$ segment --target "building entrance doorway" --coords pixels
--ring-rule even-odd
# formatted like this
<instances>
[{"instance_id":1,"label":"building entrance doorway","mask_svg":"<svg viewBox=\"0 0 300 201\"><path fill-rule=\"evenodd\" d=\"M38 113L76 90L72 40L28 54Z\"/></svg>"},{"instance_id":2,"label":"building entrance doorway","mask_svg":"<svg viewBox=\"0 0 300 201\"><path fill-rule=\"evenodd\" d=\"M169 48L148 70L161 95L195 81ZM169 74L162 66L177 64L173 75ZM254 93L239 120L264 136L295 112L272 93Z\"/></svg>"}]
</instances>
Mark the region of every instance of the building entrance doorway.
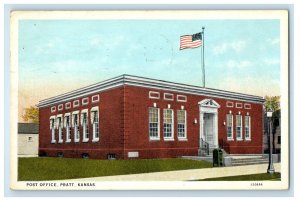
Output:
<instances>
[{"instance_id":1,"label":"building entrance doorway","mask_svg":"<svg viewBox=\"0 0 300 201\"><path fill-rule=\"evenodd\" d=\"M215 114L211 113L204 113L203 118L203 140L207 142L210 145L214 145L215 137L216 137L214 131L215 130L214 127L215 126L214 117Z\"/></svg>"},{"instance_id":2,"label":"building entrance doorway","mask_svg":"<svg viewBox=\"0 0 300 201\"><path fill-rule=\"evenodd\" d=\"M200 127L199 144L200 149L202 144L203 146L203 142L208 143L210 148L217 148L218 146L218 112L219 104L215 101L211 99L205 99L198 103L199 104L200 116L199 123Z\"/></svg>"}]
</instances>

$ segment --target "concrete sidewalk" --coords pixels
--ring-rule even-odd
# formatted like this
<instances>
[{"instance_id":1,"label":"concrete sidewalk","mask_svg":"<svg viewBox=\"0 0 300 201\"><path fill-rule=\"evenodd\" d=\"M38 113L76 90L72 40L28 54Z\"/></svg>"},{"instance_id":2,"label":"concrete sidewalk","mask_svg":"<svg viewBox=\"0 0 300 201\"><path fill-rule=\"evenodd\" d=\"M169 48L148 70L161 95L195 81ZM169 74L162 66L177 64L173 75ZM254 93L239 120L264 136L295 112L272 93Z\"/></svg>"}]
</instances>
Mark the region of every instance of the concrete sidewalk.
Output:
<instances>
[{"instance_id":1,"label":"concrete sidewalk","mask_svg":"<svg viewBox=\"0 0 300 201\"><path fill-rule=\"evenodd\" d=\"M267 173L268 164L259 164L257 165L236 166L226 167L219 167L211 168L197 169L189 170L171 171L161 172L147 173L139 174L123 175L111 176L97 177L89 178L73 179L73 181L179 181L196 180L210 178L225 177L229 176L246 175L252 174ZM274 166L276 172L281 172L281 167L280 163L275 163Z\"/></svg>"}]
</instances>

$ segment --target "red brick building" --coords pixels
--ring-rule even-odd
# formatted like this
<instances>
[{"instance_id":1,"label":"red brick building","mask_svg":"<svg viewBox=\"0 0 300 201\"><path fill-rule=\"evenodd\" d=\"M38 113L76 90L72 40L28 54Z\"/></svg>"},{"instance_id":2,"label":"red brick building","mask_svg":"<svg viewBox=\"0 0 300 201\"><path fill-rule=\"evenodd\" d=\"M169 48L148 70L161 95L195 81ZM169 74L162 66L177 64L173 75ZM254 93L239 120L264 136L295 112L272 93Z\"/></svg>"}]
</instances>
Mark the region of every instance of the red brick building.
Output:
<instances>
[{"instance_id":1,"label":"red brick building","mask_svg":"<svg viewBox=\"0 0 300 201\"><path fill-rule=\"evenodd\" d=\"M210 144L210 148L221 147L231 154L261 154L263 150L263 98L256 96L164 81L128 75L123 75L118 77L50 98L39 102L39 116L40 120L39 133L39 154L50 156L77 157L85 157L102 159L113 158L121 159L138 158L164 158L182 156L194 156L198 155L203 142Z\"/></svg>"}]
</instances>

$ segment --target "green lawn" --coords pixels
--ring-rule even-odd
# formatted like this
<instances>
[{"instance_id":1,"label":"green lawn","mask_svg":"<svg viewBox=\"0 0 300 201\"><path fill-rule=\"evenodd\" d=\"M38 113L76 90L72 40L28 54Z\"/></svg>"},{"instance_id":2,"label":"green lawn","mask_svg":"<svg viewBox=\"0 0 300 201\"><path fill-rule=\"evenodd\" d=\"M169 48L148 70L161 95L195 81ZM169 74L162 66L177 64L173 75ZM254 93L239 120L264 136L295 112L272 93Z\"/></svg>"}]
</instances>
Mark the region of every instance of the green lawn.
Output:
<instances>
[{"instance_id":1,"label":"green lawn","mask_svg":"<svg viewBox=\"0 0 300 201\"><path fill-rule=\"evenodd\" d=\"M267 173L263 173L261 174L243 175L239 176L223 177L216 178L212 178L201 180L198 181L256 181L271 180L280 181L281 175L280 173L275 173L271 175Z\"/></svg>"},{"instance_id":2,"label":"green lawn","mask_svg":"<svg viewBox=\"0 0 300 201\"><path fill-rule=\"evenodd\" d=\"M101 160L81 159L41 157L43 158L19 158L18 171L18 181L27 181L56 180L80 178L95 177L103 176L120 175L140 173L158 172L165 171L181 170L188 169L209 168L213 167L211 163L204 161L198 161L186 159L159 159L137 160Z\"/></svg>"}]
</instances>

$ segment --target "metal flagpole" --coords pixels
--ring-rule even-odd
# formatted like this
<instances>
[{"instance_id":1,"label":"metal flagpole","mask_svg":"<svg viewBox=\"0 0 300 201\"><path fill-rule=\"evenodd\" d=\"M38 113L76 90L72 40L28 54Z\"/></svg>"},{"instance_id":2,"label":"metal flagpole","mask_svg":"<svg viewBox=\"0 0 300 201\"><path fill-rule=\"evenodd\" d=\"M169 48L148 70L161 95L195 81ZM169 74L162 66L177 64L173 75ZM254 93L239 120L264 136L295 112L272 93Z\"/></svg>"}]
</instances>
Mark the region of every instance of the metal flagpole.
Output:
<instances>
[{"instance_id":1,"label":"metal flagpole","mask_svg":"<svg viewBox=\"0 0 300 201\"><path fill-rule=\"evenodd\" d=\"M203 25L202 30L202 76L203 86L205 89L205 69L204 54L204 31L205 27Z\"/></svg>"}]
</instances>

